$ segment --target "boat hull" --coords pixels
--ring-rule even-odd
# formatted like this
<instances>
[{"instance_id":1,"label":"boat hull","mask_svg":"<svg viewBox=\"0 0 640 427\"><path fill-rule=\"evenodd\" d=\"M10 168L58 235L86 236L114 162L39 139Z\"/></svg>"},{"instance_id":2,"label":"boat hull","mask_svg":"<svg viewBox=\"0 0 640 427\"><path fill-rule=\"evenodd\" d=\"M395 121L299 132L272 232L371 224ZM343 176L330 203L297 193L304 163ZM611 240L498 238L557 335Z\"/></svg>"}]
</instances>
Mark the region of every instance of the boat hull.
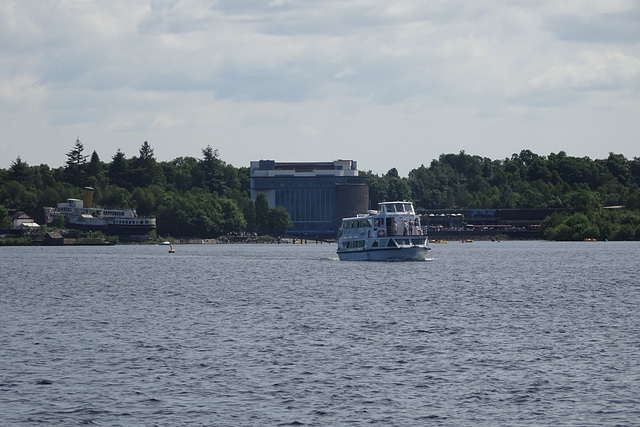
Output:
<instances>
[{"instance_id":1,"label":"boat hull","mask_svg":"<svg viewBox=\"0 0 640 427\"><path fill-rule=\"evenodd\" d=\"M427 259L428 252L430 248L423 246L417 246L413 247L389 248L366 249L341 251L337 252L338 256L341 261L423 261Z\"/></svg>"},{"instance_id":2,"label":"boat hull","mask_svg":"<svg viewBox=\"0 0 640 427\"><path fill-rule=\"evenodd\" d=\"M79 215L80 216L72 216L67 219L67 226L70 228L87 231L102 231L106 230L108 226L108 222L106 220L98 218L85 218Z\"/></svg>"}]
</instances>

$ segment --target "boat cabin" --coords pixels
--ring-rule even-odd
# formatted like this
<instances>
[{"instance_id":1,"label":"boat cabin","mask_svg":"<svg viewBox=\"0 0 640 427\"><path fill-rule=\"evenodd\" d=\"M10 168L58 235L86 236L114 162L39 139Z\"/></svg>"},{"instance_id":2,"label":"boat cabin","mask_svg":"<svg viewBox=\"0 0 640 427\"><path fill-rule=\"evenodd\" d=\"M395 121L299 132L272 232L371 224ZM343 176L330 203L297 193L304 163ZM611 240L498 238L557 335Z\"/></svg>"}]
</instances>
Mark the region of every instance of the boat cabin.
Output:
<instances>
[{"instance_id":1,"label":"boat cabin","mask_svg":"<svg viewBox=\"0 0 640 427\"><path fill-rule=\"evenodd\" d=\"M423 231L420 223L420 219L415 213L412 203L406 202L383 202L378 205L378 211L372 210L365 214L361 214L356 217L344 219L342 225L342 233L347 236L356 236L360 237L407 236L423 235Z\"/></svg>"}]
</instances>

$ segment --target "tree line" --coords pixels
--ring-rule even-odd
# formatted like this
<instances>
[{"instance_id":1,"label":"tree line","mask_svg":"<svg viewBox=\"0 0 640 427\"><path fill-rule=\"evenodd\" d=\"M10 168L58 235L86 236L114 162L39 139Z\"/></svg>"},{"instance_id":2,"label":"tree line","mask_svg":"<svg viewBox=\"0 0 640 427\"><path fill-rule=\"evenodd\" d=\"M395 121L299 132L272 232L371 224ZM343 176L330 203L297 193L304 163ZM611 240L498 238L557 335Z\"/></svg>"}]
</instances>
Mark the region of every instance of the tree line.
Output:
<instances>
[{"instance_id":1,"label":"tree line","mask_svg":"<svg viewBox=\"0 0 640 427\"><path fill-rule=\"evenodd\" d=\"M288 213L281 207L270 208L265 196L261 194L255 202L251 200L249 168L232 166L221 160L218 151L208 146L202 149L202 158L180 157L170 161L157 161L149 143L145 140L136 156L128 157L120 149L111 157L110 162L103 162L95 151L85 155L83 144L78 140L68 153L65 165L53 169L46 165L30 166L18 157L8 169L0 169L0 221L6 221L6 208L22 209L42 224L44 220L43 206L53 206L70 197L81 198L83 186L93 186L95 203L104 206L130 206L136 208L140 215L157 216L159 235L210 237L247 231L275 235L284 233L292 225ZM410 171L407 177L400 177L395 167L382 175L361 171L369 186L371 205L390 200L412 200L418 209L494 209L517 208L561 208L566 211L550 217L543 224L544 238L558 240L574 240L588 237L619 240L640 239L640 158L627 159L624 155L611 153L605 160L569 156L562 151L544 156L524 150L508 158L496 160L464 153L443 154L429 164ZM619 209L604 209L614 206Z\"/></svg>"},{"instance_id":2,"label":"tree line","mask_svg":"<svg viewBox=\"0 0 640 427\"><path fill-rule=\"evenodd\" d=\"M508 158L499 160L467 154L463 151L457 154L442 154L427 167L423 165L410 171L407 178L399 177L396 169L392 168L383 176L366 173L373 207L380 201L411 199L419 209L499 209L518 208L523 209L556 208L565 210L544 221L542 225L543 238L554 240L581 240L588 238L619 240L640 240L640 158L627 159L624 155L611 153L606 159L593 160L587 157L572 157L562 151L545 156L538 155L526 149Z\"/></svg>"},{"instance_id":3,"label":"tree line","mask_svg":"<svg viewBox=\"0 0 640 427\"><path fill-rule=\"evenodd\" d=\"M283 208L270 208L266 196L262 195L255 202L250 199L249 168L234 168L220 159L218 151L208 146L202 149L202 158L181 157L165 162L157 161L151 146L146 140L141 146L137 156L127 157L120 149L113 155L109 163L102 162L96 151L89 155L85 154L84 145L77 139L72 149L66 154L67 160L64 166L53 169L46 165L30 166L19 157L6 169L0 169L0 228L8 227L7 208L25 211L41 224L45 222L43 206L54 206L68 198L82 198L83 187L90 186L94 188L94 203L101 206L122 207L134 207L140 216L155 216L157 220L157 234L174 236L212 238L231 233L252 232L263 234L281 235L293 226L289 215Z\"/></svg>"}]
</instances>

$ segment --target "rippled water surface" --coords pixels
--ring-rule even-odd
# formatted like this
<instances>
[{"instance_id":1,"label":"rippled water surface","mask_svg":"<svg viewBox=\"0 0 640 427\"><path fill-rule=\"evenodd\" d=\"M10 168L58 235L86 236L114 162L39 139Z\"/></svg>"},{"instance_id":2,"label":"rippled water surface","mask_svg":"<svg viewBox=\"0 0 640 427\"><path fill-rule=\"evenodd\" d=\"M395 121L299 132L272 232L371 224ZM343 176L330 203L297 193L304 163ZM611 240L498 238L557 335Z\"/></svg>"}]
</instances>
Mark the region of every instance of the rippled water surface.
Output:
<instances>
[{"instance_id":1,"label":"rippled water surface","mask_svg":"<svg viewBox=\"0 0 640 427\"><path fill-rule=\"evenodd\" d=\"M1 425L200 425L223 426L282 425L577 425L640 425L640 243L452 242L432 245L432 259L424 262L400 263L339 262L335 256L336 245L178 245L173 255L161 246L67 247L0 247L0 421Z\"/></svg>"}]
</instances>

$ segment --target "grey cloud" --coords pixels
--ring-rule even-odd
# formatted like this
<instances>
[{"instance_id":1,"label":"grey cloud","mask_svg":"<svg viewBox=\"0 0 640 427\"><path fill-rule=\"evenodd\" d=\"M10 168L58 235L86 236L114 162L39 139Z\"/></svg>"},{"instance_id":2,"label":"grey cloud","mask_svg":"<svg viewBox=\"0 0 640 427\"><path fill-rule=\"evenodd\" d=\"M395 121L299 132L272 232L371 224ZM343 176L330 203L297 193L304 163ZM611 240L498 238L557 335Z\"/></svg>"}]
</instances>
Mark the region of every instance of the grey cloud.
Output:
<instances>
[{"instance_id":1,"label":"grey cloud","mask_svg":"<svg viewBox=\"0 0 640 427\"><path fill-rule=\"evenodd\" d=\"M624 12L600 14L587 18L574 15L549 16L546 26L549 30L559 38L563 40L596 43L619 43L630 44L640 42L640 8L636 7L636 9Z\"/></svg>"},{"instance_id":2,"label":"grey cloud","mask_svg":"<svg viewBox=\"0 0 640 427\"><path fill-rule=\"evenodd\" d=\"M301 102L312 97L316 86L308 77L300 73L287 74L285 73L278 73L255 75L238 75L233 72L223 72L215 77L215 89L216 97L226 99L230 98L241 101L269 101L292 102Z\"/></svg>"}]
</instances>

